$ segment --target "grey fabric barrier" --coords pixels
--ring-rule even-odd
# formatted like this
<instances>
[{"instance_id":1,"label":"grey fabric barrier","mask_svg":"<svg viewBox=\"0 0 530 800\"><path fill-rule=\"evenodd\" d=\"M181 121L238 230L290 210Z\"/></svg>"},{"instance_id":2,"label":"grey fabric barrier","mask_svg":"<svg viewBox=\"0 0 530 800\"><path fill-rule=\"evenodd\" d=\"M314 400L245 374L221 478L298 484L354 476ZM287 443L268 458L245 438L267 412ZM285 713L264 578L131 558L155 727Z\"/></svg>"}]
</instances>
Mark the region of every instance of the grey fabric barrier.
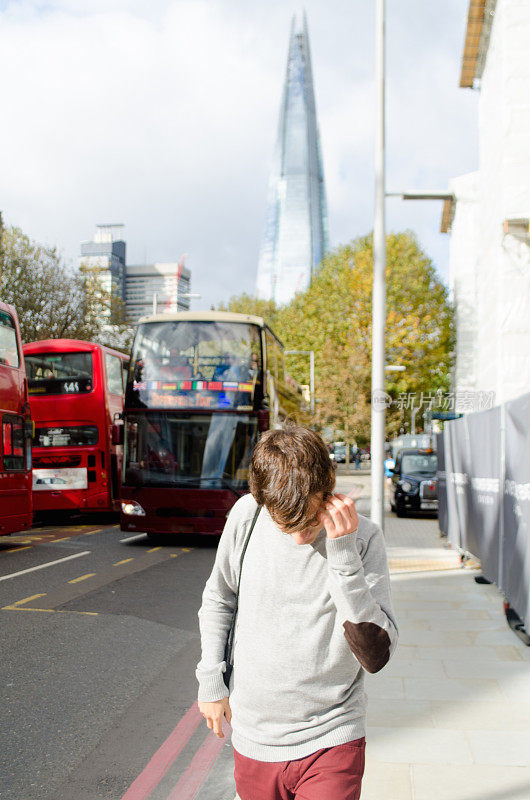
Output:
<instances>
[{"instance_id":1,"label":"grey fabric barrier","mask_svg":"<svg viewBox=\"0 0 530 800\"><path fill-rule=\"evenodd\" d=\"M501 478L501 409L497 407L490 410L468 415L465 419L467 427L469 454L469 479L467 497L468 506L467 523L466 550L480 558L483 575L500 586L499 559L500 525L501 500L500 496Z\"/></svg>"},{"instance_id":2,"label":"grey fabric barrier","mask_svg":"<svg viewBox=\"0 0 530 800\"><path fill-rule=\"evenodd\" d=\"M447 501L448 517L448 538L455 549L467 550L467 515L468 509L467 490L468 486L467 439L466 418L462 417L447 424L444 429L444 446L446 457Z\"/></svg>"},{"instance_id":3,"label":"grey fabric barrier","mask_svg":"<svg viewBox=\"0 0 530 800\"><path fill-rule=\"evenodd\" d=\"M502 588L510 604L525 623L526 629L530 630L530 393L506 404L504 507L503 545L501 559Z\"/></svg>"},{"instance_id":4,"label":"grey fabric barrier","mask_svg":"<svg viewBox=\"0 0 530 800\"><path fill-rule=\"evenodd\" d=\"M449 540L454 547L477 557L481 563L483 574L498 585L510 604L530 628L530 393L500 407L468 415L445 424L443 435L443 457L446 477L445 500L447 519L440 522L446 527Z\"/></svg>"},{"instance_id":5,"label":"grey fabric barrier","mask_svg":"<svg viewBox=\"0 0 530 800\"><path fill-rule=\"evenodd\" d=\"M437 433L436 438L437 464L437 484L438 506L438 523L440 532L447 537L448 531L447 498L446 477L444 440L443 433Z\"/></svg>"}]
</instances>

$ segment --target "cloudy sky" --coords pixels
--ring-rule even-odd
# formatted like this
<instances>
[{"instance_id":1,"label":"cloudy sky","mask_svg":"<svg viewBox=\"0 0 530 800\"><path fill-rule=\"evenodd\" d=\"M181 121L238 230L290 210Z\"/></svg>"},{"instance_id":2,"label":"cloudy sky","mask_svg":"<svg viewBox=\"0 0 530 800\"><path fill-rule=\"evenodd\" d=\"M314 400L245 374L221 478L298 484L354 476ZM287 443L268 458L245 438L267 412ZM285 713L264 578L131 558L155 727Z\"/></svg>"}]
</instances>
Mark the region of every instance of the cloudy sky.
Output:
<instances>
[{"instance_id":1,"label":"cloudy sky","mask_svg":"<svg viewBox=\"0 0 530 800\"><path fill-rule=\"evenodd\" d=\"M192 289L203 296L192 307L207 307L242 291L253 292L265 213L268 173L272 158L292 14L301 11L301 3L285 0L0 0L0 73L2 77L0 144L0 205L7 223L19 226L34 239L55 245L72 264L79 254L79 242L92 238L95 223L124 223L129 263L178 260L184 252L192 272ZM474 170L477 163L477 93L457 88L469 0L387 0L388 115L387 190L446 189L450 177ZM374 0L304 0L308 21L333 246L370 231L373 217L374 39ZM439 233L441 204L387 200L389 230L413 229L446 281L449 238Z\"/></svg>"}]
</instances>

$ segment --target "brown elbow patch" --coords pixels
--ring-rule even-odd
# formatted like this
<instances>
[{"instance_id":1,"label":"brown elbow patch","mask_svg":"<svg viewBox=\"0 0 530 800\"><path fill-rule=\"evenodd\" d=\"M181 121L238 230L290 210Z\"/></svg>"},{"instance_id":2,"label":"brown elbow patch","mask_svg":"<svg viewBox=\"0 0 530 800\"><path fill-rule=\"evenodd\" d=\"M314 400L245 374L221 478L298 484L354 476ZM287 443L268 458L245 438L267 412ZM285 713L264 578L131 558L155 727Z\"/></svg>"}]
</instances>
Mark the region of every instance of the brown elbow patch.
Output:
<instances>
[{"instance_id":1,"label":"brown elbow patch","mask_svg":"<svg viewBox=\"0 0 530 800\"><path fill-rule=\"evenodd\" d=\"M346 641L352 652L365 670L371 673L377 672L385 666L390 656L390 637L386 631L374 623L368 622L354 623L347 621L343 623Z\"/></svg>"}]
</instances>

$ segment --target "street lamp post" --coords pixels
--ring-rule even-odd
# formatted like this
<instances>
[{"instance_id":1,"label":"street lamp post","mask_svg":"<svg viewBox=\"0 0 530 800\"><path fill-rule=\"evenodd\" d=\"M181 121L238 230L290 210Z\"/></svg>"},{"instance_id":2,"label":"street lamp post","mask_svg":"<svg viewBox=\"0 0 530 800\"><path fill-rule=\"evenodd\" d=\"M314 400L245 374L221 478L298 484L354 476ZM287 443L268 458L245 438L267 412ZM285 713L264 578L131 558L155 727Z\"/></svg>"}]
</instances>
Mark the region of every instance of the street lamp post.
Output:
<instances>
[{"instance_id":1,"label":"street lamp post","mask_svg":"<svg viewBox=\"0 0 530 800\"><path fill-rule=\"evenodd\" d=\"M310 409L312 415L315 411L315 382L314 359L314 350L307 351L295 350L286 350L284 355L309 355L310 359Z\"/></svg>"},{"instance_id":2,"label":"street lamp post","mask_svg":"<svg viewBox=\"0 0 530 800\"><path fill-rule=\"evenodd\" d=\"M385 202L385 0L376 0L376 67L375 72L376 94L375 169L375 204L373 246L374 258L372 308L372 376L371 445L371 520L384 529L384 453L385 431L385 348L386 296L385 273L386 261Z\"/></svg>"}]
</instances>

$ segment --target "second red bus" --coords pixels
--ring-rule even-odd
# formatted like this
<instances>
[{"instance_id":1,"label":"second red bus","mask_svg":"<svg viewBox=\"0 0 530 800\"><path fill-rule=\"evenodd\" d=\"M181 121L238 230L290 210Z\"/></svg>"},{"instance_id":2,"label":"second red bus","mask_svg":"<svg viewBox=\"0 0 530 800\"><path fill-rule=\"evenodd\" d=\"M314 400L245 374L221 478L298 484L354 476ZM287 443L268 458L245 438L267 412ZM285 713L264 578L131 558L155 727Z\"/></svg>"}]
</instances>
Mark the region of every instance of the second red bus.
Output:
<instances>
[{"instance_id":1,"label":"second red bus","mask_svg":"<svg viewBox=\"0 0 530 800\"><path fill-rule=\"evenodd\" d=\"M112 425L123 410L124 373L129 358L118 351L96 344L78 340L61 339L35 342L24 345L30 405L35 425L33 444L33 498L34 512L82 512L119 510L122 446L112 442Z\"/></svg>"}]
</instances>

